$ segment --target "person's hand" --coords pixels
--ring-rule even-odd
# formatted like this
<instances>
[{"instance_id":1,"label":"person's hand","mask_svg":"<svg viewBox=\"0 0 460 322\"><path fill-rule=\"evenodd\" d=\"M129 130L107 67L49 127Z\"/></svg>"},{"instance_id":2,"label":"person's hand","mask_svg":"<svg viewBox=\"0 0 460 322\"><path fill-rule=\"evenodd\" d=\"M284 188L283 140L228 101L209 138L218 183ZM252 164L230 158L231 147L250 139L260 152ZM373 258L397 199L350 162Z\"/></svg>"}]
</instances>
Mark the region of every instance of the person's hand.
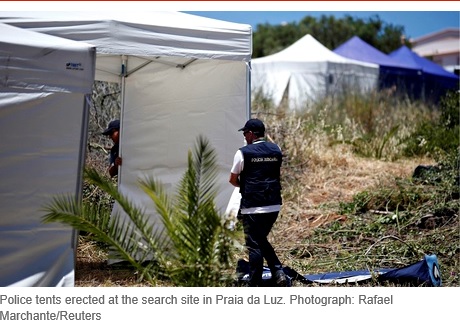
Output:
<instances>
[{"instance_id":1,"label":"person's hand","mask_svg":"<svg viewBox=\"0 0 460 322\"><path fill-rule=\"evenodd\" d=\"M122 164L122 159L121 157L117 157L115 160L114 164L117 166L121 166Z\"/></svg>"}]
</instances>

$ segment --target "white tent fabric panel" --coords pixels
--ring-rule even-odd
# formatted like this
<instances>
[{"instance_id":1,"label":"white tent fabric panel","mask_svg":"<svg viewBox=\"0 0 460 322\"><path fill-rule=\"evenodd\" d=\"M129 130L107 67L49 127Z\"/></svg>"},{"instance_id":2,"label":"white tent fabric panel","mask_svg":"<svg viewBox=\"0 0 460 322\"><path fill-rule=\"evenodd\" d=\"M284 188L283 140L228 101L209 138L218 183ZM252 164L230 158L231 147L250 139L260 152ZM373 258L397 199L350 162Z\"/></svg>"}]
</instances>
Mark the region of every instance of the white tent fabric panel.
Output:
<instances>
[{"instance_id":1,"label":"white tent fabric panel","mask_svg":"<svg viewBox=\"0 0 460 322\"><path fill-rule=\"evenodd\" d=\"M253 93L261 93L273 99L274 105L279 105L284 98L288 100L288 106L292 109L301 109L307 104L331 95L351 90L365 92L376 88L379 74L379 65L360 62L342 57L329 50L310 35L306 35L292 45L281 51L272 55L254 59L252 61L251 85Z\"/></svg>"},{"instance_id":2,"label":"white tent fabric panel","mask_svg":"<svg viewBox=\"0 0 460 322\"><path fill-rule=\"evenodd\" d=\"M22 90L29 91L77 92L82 93L91 92L91 88L94 78L94 68L95 48L86 44L37 33L0 23L0 91Z\"/></svg>"},{"instance_id":3,"label":"white tent fabric panel","mask_svg":"<svg viewBox=\"0 0 460 322\"><path fill-rule=\"evenodd\" d=\"M11 25L94 45L97 49L96 70L96 79L121 83L122 92L121 132L120 151L123 161L119 177L120 191L135 199L137 204L154 214L152 205L145 194L139 192L138 179L147 175L153 175L173 190L187 167L187 152L194 147L198 134L205 134L217 152L220 171L218 186L217 206L224 212L234 187L227 183L234 152L243 144L243 138L237 131L246 121L250 114L249 64L252 50L252 30L250 25L232 23L175 12L128 11L124 12L0 12L0 21Z\"/></svg>"},{"instance_id":4,"label":"white tent fabric panel","mask_svg":"<svg viewBox=\"0 0 460 322\"><path fill-rule=\"evenodd\" d=\"M3 138L0 144L0 175L2 179L0 185L0 286L74 286L75 231L67 226L56 224L43 224L42 219L44 214L43 207L60 193L79 198L81 193L82 173L86 143L87 115L86 94L90 93L94 81L96 50L93 46L6 25L0 24L0 134Z\"/></svg>"},{"instance_id":5,"label":"white tent fabric panel","mask_svg":"<svg viewBox=\"0 0 460 322\"><path fill-rule=\"evenodd\" d=\"M126 107L122 116L121 154L123 158L123 165L120 169L120 191L129 197L149 214L155 214L153 203L139 187L139 179L151 176L162 182L167 191L172 194L176 193L177 184L185 172L188 151L193 149L199 135L206 136L216 151L219 170L217 186L219 191L216 201L220 211L224 212L234 188L228 182L229 173L234 153L243 143L243 138L238 130L242 125L242 116L246 115L246 106L248 94L246 64L241 62L210 60L202 60L183 69L165 70L159 73L153 73L147 68L127 78L125 100ZM222 75L216 78L212 75ZM155 216L150 217L155 221Z\"/></svg>"},{"instance_id":6,"label":"white tent fabric panel","mask_svg":"<svg viewBox=\"0 0 460 322\"><path fill-rule=\"evenodd\" d=\"M57 224L42 224L43 208L55 195L64 194L75 197L77 191L81 191L82 132L84 121L84 96L79 93L16 93L0 93L0 134L3 138L0 144L0 172L2 180L0 182L0 261L2 268L0 272L0 286L16 285L25 286L72 286L74 266L74 232L70 227Z\"/></svg>"}]
</instances>

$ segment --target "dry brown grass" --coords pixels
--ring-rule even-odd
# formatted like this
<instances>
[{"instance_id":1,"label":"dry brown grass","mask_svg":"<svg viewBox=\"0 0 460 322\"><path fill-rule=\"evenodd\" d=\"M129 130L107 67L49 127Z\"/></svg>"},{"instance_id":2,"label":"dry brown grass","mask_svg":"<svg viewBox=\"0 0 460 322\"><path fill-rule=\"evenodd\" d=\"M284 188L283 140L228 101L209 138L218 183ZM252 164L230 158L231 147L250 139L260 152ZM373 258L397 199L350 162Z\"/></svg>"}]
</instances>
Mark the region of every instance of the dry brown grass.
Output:
<instances>
[{"instance_id":1,"label":"dry brown grass","mask_svg":"<svg viewBox=\"0 0 460 322\"><path fill-rule=\"evenodd\" d=\"M114 269L107 265L107 253L96 243L84 237L80 236L77 251L75 282L75 286L80 287L136 287L161 286L161 284L155 285L140 281L136 272L130 269Z\"/></svg>"},{"instance_id":2,"label":"dry brown grass","mask_svg":"<svg viewBox=\"0 0 460 322\"><path fill-rule=\"evenodd\" d=\"M270 236L272 242L283 263L305 274L319 273L324 269L328 271L344 256L353 252L360 254L365 252L357 246L361 241L360 235L354 243L349 242L344 246L333 234L322 240L312 238L314 233L334 222L346 224L352 221L339 211L339 203L350 202L356 194L365 191L377 191L382 187L390 188L396 185L395 178L407 178L411 176L416 166L433 164L434 160L422 158L401 159L403 145L398 142L412 133L421 119L435 119L436 110L427 109L424 105L406 101L396 102L390 97L381 97L377 95L361 100L352 99L334 102L328 99L315 106L316 113L300 115L282 108L275 109L263 98L252 102L253 117L261 118L268 127L268 138L279 144L284 152L283 173L284 204L278 220ZM136 272L129 270L115 270L106 265L107 254L96 244L81 236L77 254L75 286L153 286L139 281ZM107 155L103 151L110 142L101 138L97 118L91 117L90 122L94 128L86 164L106 172ZM372 144L361 147L361 151L352 151L353 147L342 143L365 137L369 130L373 135ZM398 134L390 139L378 157L375 152L382 147L382 139L395 125L399 125ZM107 204L109 200L96 195L89 201ZM246 256L242 247L236 255L234 262ZM112 111L102 110L96 115L118 115ZM361 152L372 157L363 159L353 152ZM371 246L377 238L365 237ZM154 286L169 286L159 280ZM391 265L401 259L396 251L395 260ZM375 160L381 156L393 161ZM436 232L425 230L428 237ZM428 241L429 245L435 244L434 237ZM87 196L93 196L92 191L87 191ZM350 237L358 235L352 230ZM329 261L323 265L320 261Z\"/></svg>"},{"instance_id":3,"label":"dry brown grass","mask_svg":"<svg viewBox=\"0 0 460 322\"><path fill-rule=\"evenodd\" d=\"M337 213L337 209L333 207L320 207L323 205L351 201L354 194L381 185L391 185L395 177L407 177L411 175L415 167L420 164L430 164L431 160L425 159L419 159L403 160L395 162L382 161L360 158L355 156L343 146L337 146L320 154L313 155L302 169L297 169L297 175L298 185L285 187L288 192L294 196L284 203L280 217L275 226L270 238L282 261L286 265L295 268L299 266L299 257L301 266L305 266L316 258L309 256L302 256L302 252L309 253L308 245L302 245L302 241L306 239L315 228L333 221L346 221L346 217ZM109 286L128 286L133 287L156 286L169 286L159 280L156 285L151 285L144 282L139 282L137 272L127 269L112 269L106 264L107 254L94 242L92 242L81 236L77 254L75 285L80 287ZM290 254L294 248L298 252L295 259ZM245 252L241 251L236 255L240 258L245 257ZM337 247L334 245L321 245L320 247ZM314 272L299 272L305 274Z\"/></svg>"},{"instance_id":4,"label":"dry brown grass","mask_svg":"<svg viewBox=\"0 0 460 322\"><path fill-rule=\"evenodd\" d=\"M433 160L425 159L418 159L402 160L394 162L366 159L357 157L345 151L343 147L337 147L334 151L330 151L315 160L316 164L306 168L299 184L302 189L294 200L285 202L281 215L273 232L273 241L284 262L289 263L292 259L288 254L294 249L301 252L308 252L308 245L302 246L300 241L307 239L314 229L333 221L343 221L347 220L346 216L339 214L337 206L339 202L350 202L355 194L381 186L392 187L395 178L406 178L411 176L416 166L420 164L430 164ZM317 260L307 255L302 266L308 265L308 261ZM336 245L323 245L321 246L334 248ZM291 268L297 266L290 263ZM321 207L328 204L328 207Z\"/></svg>"}]
</instances>

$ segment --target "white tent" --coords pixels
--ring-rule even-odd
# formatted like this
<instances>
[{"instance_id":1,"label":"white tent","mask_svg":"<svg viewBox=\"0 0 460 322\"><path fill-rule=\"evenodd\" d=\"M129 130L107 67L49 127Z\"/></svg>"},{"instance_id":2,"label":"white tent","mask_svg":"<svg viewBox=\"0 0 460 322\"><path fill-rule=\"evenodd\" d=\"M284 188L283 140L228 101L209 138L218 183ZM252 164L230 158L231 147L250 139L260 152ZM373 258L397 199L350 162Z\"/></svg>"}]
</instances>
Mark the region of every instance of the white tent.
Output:
<instances>
[{"instance_id":1,"label":"white tent","mask_svg":"<svg viewBox=\"0 0 460 322\"><path fill-rule=\"evenodd\" d=\"M379 65L361 62L342 57L328 49L308 34L280 52L267 56L253 59L251 63L252 69L251 75L252 93L262 92L266 97L270 97L277 106L282 102L283 98L288 99L288 106L292 109L301 109L308 103L349 90L364 92L376 88L379 74Z\"/></svg>"},{"instance_id":2,"label":"white tent","mask_svg":"<svg viewBox=\"0 0 460 322\"><path fill-rule=\"evenodd\" d=\"M0 156L0 286L74 286L75 236L73 229L57 224L42 224L43 208L55 195L62 194L81 197L82 173L86 140L88 104L85 95L90 93L94 82L96 52L94 46L0 24Z\"/></svg>"},{"instance_id":3,"label":"white tent","mask_svg":"<svg viewBox=\"0 0 460 322\"><path fill-rule=\"evenodd\" d=\"M158 217L152 202L138 186L138 180L147 176L152 176L161 181L170 192L174 191L187 166L187 152L194 147L199 134L206 136L217 153L219 166L217 206L224 213L234 189L228 182L229 173L234 153L244 142L238 130L250 116L249 64L252 50L252 31L250 25L237 24L175 12L149 12L136 10L131 12L16 12L0 13L0 21L23 28L93 44L97 47L96 79L122 83L122 103L120 153L123 159L119 177L119 190L144 209L154 222Z\"/></svg>"}]
</instances>

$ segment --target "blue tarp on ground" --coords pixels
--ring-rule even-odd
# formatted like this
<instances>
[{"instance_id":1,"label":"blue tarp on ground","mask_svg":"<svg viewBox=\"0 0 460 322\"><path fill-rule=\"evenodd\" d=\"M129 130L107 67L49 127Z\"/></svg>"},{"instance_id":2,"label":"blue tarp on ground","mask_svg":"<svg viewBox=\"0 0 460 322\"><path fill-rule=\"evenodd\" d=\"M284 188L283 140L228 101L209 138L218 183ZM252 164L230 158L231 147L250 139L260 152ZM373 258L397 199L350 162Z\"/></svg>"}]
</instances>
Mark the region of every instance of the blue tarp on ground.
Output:
<instances>
[{"instance_id":1,"label":"blue tarp on ground","mask_svg":"<svg viewBox=\"0 0 460 322\"><path fill-rule=\"evenodd\" d=\"M374 279L381 283L387 282L398 285L409 286L431 286L438 287L442 285L440 269L436 254L424 255L423 259L413 264L400 268L384 268L371 271L367 270L337 272L333 272L318 274L307 274L303 275L288 267L282 268L291 281L299 281L305 284L354 284L372 281ZM249 263L244 260L239 260L237 267L238 281L241 285L248 281L249 277ZM271 280L271 273L268 267L264 267L263 276L263 281L266 286L274 286Z\"/></svg>"},{"instance_id":2,"label":"blue tarp on ground","mask_svg":"<svg viewBox=\"0 0 460 322\"><path fill-rule=\"evenodd\" d=\"M334 283L338 284L349 283L358 283L372 280L373 277L380 282L387 282L400 285L427 286L441 286L441 276L438 261L436 255L425 255L423 259L415 263L402 268L390 269L380 269L372 271L366 270L338 272L333 272L322 274L303 275L307 281L312 283L327 284Z\"/></svg>"}]
</instances>

